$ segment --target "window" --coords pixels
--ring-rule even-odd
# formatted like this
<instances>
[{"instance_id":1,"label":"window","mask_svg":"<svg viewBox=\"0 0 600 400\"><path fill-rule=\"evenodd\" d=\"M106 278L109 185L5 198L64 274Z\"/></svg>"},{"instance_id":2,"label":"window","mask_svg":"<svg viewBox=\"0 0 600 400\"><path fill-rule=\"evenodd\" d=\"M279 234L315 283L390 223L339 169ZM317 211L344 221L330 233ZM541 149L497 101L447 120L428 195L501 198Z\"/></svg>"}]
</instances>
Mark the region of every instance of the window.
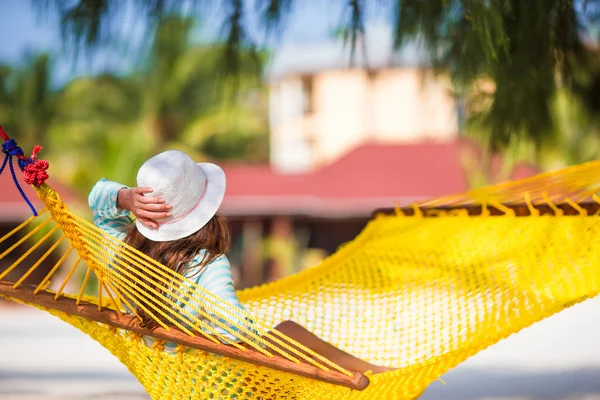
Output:
<instances>
[{"instance_id":1,"label":"window","mask_svg":"<svg viewBox=\"0 0 600 400\"><path fill-rule=\"evenodd\" d=\"M303 114L305 115L314 113L313 96L313 76L304 76L302 79L302 100Z\"/></svg>"}]
</instances>

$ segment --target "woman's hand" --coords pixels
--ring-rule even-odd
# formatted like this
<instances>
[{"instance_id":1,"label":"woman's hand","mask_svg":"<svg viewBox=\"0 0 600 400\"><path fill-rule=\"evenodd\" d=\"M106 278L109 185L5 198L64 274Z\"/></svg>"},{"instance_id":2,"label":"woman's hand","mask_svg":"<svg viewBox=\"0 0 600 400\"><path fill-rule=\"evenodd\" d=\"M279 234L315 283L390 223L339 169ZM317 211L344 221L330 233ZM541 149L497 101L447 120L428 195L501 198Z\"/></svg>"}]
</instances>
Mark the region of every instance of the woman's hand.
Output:
<instances>
[{"instance_id":1,"label":"woman's hand","mask_svg":"<svg viewBox=\"0 0 600 400\"><path fill-rule=\"evenodd\" d=\"M161 198L146 196L142 195L145 193L151 193L153 189L145 187L136 187L131 189L123 188L119 191L117 198L117 207L128 210L134 214L143 224L156 229L160 225L154 220L160 218L165 218L171 216L170 210L172 206L165 204L165 200Z\"/></svg>"}]
</instances>

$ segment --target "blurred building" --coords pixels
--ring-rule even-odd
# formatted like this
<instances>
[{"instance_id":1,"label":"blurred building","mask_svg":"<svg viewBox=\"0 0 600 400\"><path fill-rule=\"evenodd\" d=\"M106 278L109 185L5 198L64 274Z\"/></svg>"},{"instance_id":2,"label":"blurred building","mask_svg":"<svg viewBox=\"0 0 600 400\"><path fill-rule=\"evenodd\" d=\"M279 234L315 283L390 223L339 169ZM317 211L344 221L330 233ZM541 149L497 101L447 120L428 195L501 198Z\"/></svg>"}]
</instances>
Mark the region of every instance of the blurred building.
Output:
<instances>
[{"instance_id":1,"label":"blurred building","mask_svg":"<svg viewBox=\"0 0 600 400\"><path fill-rule=\"evenodd\" d=\"M462 192L469 188L469 169L476 167L482 158L482 149L459 136L460 104L453 96L449 79L444 74L436 74L428 64L423 50L413 43L392 52L391 35L384 28L367 32L366 58L359 43L356 53L356 66L350 65L348 48L339 40L313 45L295 45L281 48L274 57L267 76L270 89L270 165L226 165L228 188L222 211L232 222L234 244L230 258L239 269L241 286L250 286L293 273L336 251L338 246L356 237L366 225L374 208L408 204L430 197ZM535 172L533 168L520 166L510 176L529 176ZM493 163L496 170L502 166L496 158Z\"/></svg>"},{"instance_id":2,"label":"blurred building","mask_svg":"<svg viewBox=\"0 0 600 400\"><path fill-rule=\"evenodd\" d=\"M364 142L383 144L413 143L428 140L446 143L455 139L459 131L459 105L453 95L450 79L443 74L436 74L427 62L425 50L411 42L396 52L392 50L391 34L386 30L375 28L367 32L366 54L362 52L363 47L359 45L355 54L356 66L351 66L349 49L341 39L313 45L293 45L281 48L275 55L268 73L270 100L270 142L271 164L277 171L293 173L304 172L326 165Z\"/></svg>"}]
</instances>

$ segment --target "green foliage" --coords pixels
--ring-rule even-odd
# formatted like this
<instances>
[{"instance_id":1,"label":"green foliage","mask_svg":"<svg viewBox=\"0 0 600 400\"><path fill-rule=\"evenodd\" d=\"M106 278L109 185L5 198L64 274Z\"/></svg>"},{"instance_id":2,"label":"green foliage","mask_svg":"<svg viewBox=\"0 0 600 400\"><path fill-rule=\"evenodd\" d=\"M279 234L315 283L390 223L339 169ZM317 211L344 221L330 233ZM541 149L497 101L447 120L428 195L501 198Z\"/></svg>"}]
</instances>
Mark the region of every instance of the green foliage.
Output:
<instances>
[{"instance_id":1,"label":"green foliage","mask_svg":"<svg viewBox=\"0 0 600 400\"><path fill-rule=\"evenodd\" d=\"M9 125L12 121L12 110L11 99L9 98L10 94L9 81L11 73L11 68L6 65L0 65L0 120L5 124L7 129L11 129Z\"/></svg>"},{"instance_id":2,"label":"green foliage","mask_svg":"<svg viewBox=\"0 0 600 400\"><path fill-rule=\"evenodd\" d=\"M398 13L397 40L404 40L418 34L430 47L436 65L450 71L458 87L467 90L472 83L483 76L495 82L495 91L491 94L490 106L470 116L478 123L487 128L483 131L492 150L499 150L524 139L528 139L538 146L551 140L554 131L551 106L560 81L567 85L582 82L579 73L594 55L583 43L580 30L581 20L589 14L584 11L577 12L573 1L553 0L541 0L523 1L515 0L494 0L483 2L450 1L446 2L422 2L415 0L401 1Z\"/></svg>"},{"instance_id":3,"label":"green foliage","mask_svg":"<svg viewBox=\"0 0 600 400\"><path fill-rule=\"evenodd\" d=\"M32 147L35 140L43 139L53 117L55 96L50 89L50 57L44 53L30 59L23 65L18 67L0 66L0 123L14 135L19 137L23 148L28 150Z\"/></svg>"},{"instance_id":4,"label":"green foliage","mask_svg":"<svg viewBox=\"0 0 600 400\"><path fill-rule=\"evenodd\" d=\"M0 67L0 122L27 153L34 144L44 144L43 158L50 160L53 171L61 171L59 179L86 194L94 182L102 176L134 185L137 168L150 156L167 148L180 148L198 159L266 161L268 156L267 136L268 130L266 87L254 71L256 54L241 53L240 74L234 79L223 71L218 60L224 45L194 46L189 39L193 23L191 19L172 16L161 20L143 67L126 77L106 74L75 79L58 91L53 91L49 85L50 65L48 55L40 55L21 65ZM258 60L262 64L265 55L260 54Z\"/></svg>"},{"instance_id":5,"label":"green foliage","mask_svg":"<svg viewBox=\"0 0 600 400\"><path fill-rule=\"evenodd\" d=\"M207 113L203 116L195 120L183 134L180 141L188 148L192 148L213 159L236 161L263 161L268 159L268 138L266 129L267 121L263 118L265 114L248 106L244 107L224 107Z\"/></svg>"},{"instance_id":6,"label":"green foliage","mask_svg":"<svg viewBox=\"0 0 600 400\"><path fill-rule=\"evenodd\" d=\"M571 91L563 89L557 92L552 109L552 116L557 138L556 145L547 147L540 157L540 163L548 169L552 169L590 161L600 158L600 131L597 118L591 116L587 110L586 99L577 96Z\"/></svg>"}]
</instances>

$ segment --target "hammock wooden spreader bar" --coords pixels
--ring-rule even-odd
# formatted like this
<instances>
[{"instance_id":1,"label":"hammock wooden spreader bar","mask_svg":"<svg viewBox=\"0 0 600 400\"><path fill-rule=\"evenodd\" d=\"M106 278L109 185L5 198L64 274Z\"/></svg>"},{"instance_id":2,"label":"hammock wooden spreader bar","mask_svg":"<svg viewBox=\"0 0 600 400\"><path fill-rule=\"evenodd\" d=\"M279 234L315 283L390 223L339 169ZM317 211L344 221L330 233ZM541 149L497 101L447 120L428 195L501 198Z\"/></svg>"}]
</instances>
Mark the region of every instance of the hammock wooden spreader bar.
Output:
<instances>
[{"instance_id":1,"label":"hammock wooden spreader bar","mask_svg":"<svg viewBox=\"0 0 600 400\"><path fill-rule=\"evenodd\" d=\"M506 216L508 213L518 217L526 217L534 215L557 215L557 211L560 215L582 215L582 209L588 215L594 215L600 212L600 203L592 202L586 202L573 205L574 203L566 203L549 204L504 204L497 208L493 206L485 207L480 205L446 206L426 207L420 206L416 209L415 206L395 208L381 208L374 211L372 216L383 215L392 215L399 214L407 216L415 216L416 213L421 212L423 217L434 217L456 215L480 216L484 214L491 216Z\"/></svg>"},{"instance_id":2,"label":"hammock wooden spreader bar","mask_svg":"<svg viewBox=\"0 0 600 400\"><path fill-rule=\"evenodd\" d=\"M139 322L133 315L120 315L114 310L104 308L99 312L97 304L81 301L76 305L76 299L65 297L59 297L56 301L53 292L41 291L36 294L33 293L33 288L21 287L13 288L14 284L10 282L0 282L0 296L19 300L25 303L34 304L50 309L73 315L142 335L221 355L286 372L290 372L302 376L358 390L364 390L369 384L368 378L360 373L354 373L354 377L349 377L337 371L326 371L304 363L296 363L277 356L270 357L249 348L241 350L231 346L216 344L212 341L200 336L190 336L174 327L167 330L161 327L151 330L140 327Z\"/></svg>"}]
</instances>

